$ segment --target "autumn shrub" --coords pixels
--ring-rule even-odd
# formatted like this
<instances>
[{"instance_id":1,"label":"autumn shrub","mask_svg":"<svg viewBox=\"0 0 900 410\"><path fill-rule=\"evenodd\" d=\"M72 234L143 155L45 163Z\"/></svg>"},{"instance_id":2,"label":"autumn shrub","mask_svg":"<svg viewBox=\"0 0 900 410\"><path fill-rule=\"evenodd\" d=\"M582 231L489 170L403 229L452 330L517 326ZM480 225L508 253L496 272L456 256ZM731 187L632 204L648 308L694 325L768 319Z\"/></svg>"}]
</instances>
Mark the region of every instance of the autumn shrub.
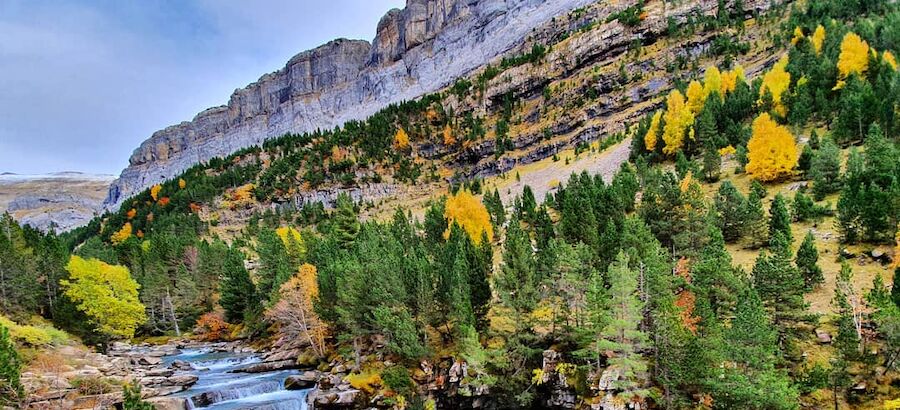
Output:
<instances>
[{"instance_id":1,"label":"autumn shrub","mask_svg":"<svg viewBox=\"0 0 900 410\"><path fill-rule=\"evenodd\" d=\"M381 376L376 372L365 372L361 373L351 374L346 377L346 381L350 383L353 388L360 390L368 394L372 394L380 388L383 384Z\"/></svg>"},{"instance_id":2,"label":"autumn shrub","mask_svg":"<svg viewBox=\"0 0 900 410\"><path fill-rule=\"evenodd\" d=\"M224 319L223 315L219 312L209 312L200 316L196 323L194 332L197 338L204 341L215 341L223 339L228 333L229 329L229 325Z\"/></svg>"}]
</instances>

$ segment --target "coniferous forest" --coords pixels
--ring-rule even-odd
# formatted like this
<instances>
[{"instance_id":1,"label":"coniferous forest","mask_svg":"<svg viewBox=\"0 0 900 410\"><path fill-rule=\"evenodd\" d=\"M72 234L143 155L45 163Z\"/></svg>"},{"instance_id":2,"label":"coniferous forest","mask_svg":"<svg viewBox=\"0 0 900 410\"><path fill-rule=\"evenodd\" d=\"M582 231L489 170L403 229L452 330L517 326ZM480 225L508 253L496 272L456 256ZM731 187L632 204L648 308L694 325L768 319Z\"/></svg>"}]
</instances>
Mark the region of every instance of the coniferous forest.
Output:
<instances>
[{"instance_id":1,"label":"coniferous forest","mask_svg":"<svg viewBox=\"0 0 900 410\"><path fill-rule=\"evenodd\" d=\"M240 341L262 347L284 337L303 343L302 364L328 372L336 362L346 367L346 381L361 392L358 408L491 408L715 409L900 408L900 208L900 75L895 55L900 49L900 10L895 2L812 0L780 6L754 22L771 26L771 64L752 76L729 56L739 44L716 43L727 51L711 65L693 67L642 119L611 138L612 144L630 144L630 157L610 179L584 171L567 175L542 199L527 184L520 194L505 198L498 184L459 173L447 179L431 164L412 161L409 154L427 134L460 151L475 141L495 137L498 147L514 151L510 129L520 103L510 94L499 106L496 121L444 108L445 98L476 97L482 84L512 67L540 63L552 45L537 47L439 93L394 106L335 130L285 136L197 166L124 202L121 208L69 233L42 232L19 224L8 214L0 218L0 404L20 407L29 401L20 375L57 347L79 342L102 352L118 341L162 343L171 338ZM283 205L299 190L382 182L385 173L407 185L449 183L420 208L398 206L375 218L372 203L341 193L332 204ZM682 30L744 29L744 20L724 14ZM626 24L639 25L642 3L616 16ZM144 408L139 395L126 384L125 408ZM244 215L239 226L223 229L235 209ZM434 382L441 370L451 377Z\"/></svg>"}]
</instances>

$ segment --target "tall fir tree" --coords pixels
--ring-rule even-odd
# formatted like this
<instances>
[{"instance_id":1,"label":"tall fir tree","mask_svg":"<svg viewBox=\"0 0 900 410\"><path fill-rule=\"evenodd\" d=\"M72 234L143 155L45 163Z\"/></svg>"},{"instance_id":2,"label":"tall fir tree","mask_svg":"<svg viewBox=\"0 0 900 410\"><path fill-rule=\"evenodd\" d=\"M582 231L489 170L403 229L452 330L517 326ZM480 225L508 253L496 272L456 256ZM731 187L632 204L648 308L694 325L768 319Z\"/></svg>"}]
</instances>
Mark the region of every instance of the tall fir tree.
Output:
<instances>
[{"instance_id":1,"label":"tall fir tree","mask_svg":"<svg viewBox=\"0 0 900 410\"><path fill-rule=\"evenodd\" d=\"M773 311L773 322L779 331L780 341L782 345L791 337L791 333L795 325L804 319L806 314L806 303L803 297L805 286L803 278L791 262L792 256L790 242L777 230L770 246L771 252L763 251L757 258L752 271L753 283L754 287L767 307Z\"/></svg>"},{"instance_id":2,"label":"tall fir tree","mask_svg":"<svg viewBox=\"0 0 900 410\"><path fill-rule=\"evenodd\" d=\"M840 149L829 139L825 139L819 149L815 151L810 163L810 168L808 173L813 183L812 190L815 200L820 201L824 199L826 195L836 192L840 190L841 184L840 172L841 168Z\"/></svg>"},{"instance_id":3,"label":"tall fir tree","mask_svg":"<svg viewBox=\"0 0 900 410\"><path fill-rule=\"evenodd\" d=\"M745 205L743 214L744 222L743 227L745 237L747 238L748 246L755 249L760 247L766 244L768 240L768 228L764 210L762 204L761 198L756 191L751 190Z\"/></svg>"},{"instance_id":4,"label":"tall fir tree","mask_svg":"<svg viewBox=\"0 0 900 410\"><path fill-rule=\"evenodd\" d=\"M256 288L244 266L244 255L238 250L232 247L227 254L223 268L224 268L220 282L220 305L224 308L226 320L231 323L239 323L252 318L261 311L261 306Z\"/></svg>"},{"instance_id":5,"label":"tall fir tree","mask_svg":"<svg viewBox=\"0 0 900 410\"><path fill-rule=\"evenodd\" d=\"M812 231L808 231L797 252L795 263L804 281L807 290L811 290L818 285L824 283L824 277L821 269L818 265L818 252L816 248L815 241Z\"/></svg>"},{"instance_id":6,"label":"tall fir tree","mask_svg":"<svg viewBox=\"0 0 900 410\"><path fill-rule=\"evenodd\" d=\"M768 225L769 229L769 241L771 242L777 234L781 234L789 243L792 242L791 221L791 217L784 198L780 193L775 196L769 211L770 216Z\"/></svg>"},{"instance_id":7,"label":"tall fir tree","mask_svg":"<svg viewBox=\"0 0 900 410\"><path fill-rule=\"evenodd\" d=\"M726 242L732 243L740 239L743 234L746 214L744 211L746 199L730 181L724 181L719 188L714 202L716 211L718 212L720 227L723 237Z\"/></svg>"},{"instance_id":8,"label":"tall fir tree","mask_svg":"<svg viewBox=\"0 0 900 410\"><path fill-rule=\"evenodd\" d=\"M639 288L638 275L628 267L629 258L624 252L620 252L608 270L610 286L609 290L610 322L602 332L602 337L598 342L599 349L612 351L612 357L608 359L610 367L617 369L619 376L612 384L624 393L619 396L626 400L632 397L638 401L650 393L643 388L647 378L647 364L639 352L649 341L648 336L639 328L642 320L643 303L638 295Z\"/></svg>"}]
</instances>

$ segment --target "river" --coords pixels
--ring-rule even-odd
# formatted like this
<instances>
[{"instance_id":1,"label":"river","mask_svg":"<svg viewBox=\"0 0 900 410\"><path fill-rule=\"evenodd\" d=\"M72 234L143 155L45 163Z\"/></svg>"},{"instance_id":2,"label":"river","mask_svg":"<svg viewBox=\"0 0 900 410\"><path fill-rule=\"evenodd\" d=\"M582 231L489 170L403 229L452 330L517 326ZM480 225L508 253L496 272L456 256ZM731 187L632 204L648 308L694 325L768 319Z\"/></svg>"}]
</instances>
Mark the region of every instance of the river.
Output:
<instances>
[{"instance_id":1,"label":"river","mask_svg":"<svg viewBox=\"0 0 900 410\"><path fill-rule=\"evenodd\" d=\"M186 390L172 396L185 398L185 408L190 409L230 410L243 409L266 410L307 410L306 397L309 390L284 390L284 381L288 376L297 374L297 371L288 370L263 373L234 373L238 369L262 361L258 355L216 351L211 349L183 349L179 354L163 357L163 364L167 366L178 360L190 363L195 368L190 373L198 375L199 381Z\"/></svg>"}]
</instances>

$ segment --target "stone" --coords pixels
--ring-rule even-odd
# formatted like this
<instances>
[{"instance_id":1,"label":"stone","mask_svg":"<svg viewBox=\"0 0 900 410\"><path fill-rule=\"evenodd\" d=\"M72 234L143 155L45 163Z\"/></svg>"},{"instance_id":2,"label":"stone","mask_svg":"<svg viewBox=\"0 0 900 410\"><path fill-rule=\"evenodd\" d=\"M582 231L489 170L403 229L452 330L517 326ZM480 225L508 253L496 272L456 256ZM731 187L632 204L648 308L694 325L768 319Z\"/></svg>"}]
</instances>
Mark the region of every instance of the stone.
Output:
<instances>
[{"instance_id":1,"label":"stone","mask_svg":"<svg viewBox=\"0 0 900 410\"><path fill-rule=\"evenodd\" d=\"M829 333L825 331L820 329L816 329L816 335L817 339L820 344L830 344L832 341L832 337Z\"/></svg>"},{"instance_id":2,"label":"stone","mask_svg":"<svg viewBox=\"0 0 900 410\"><path fill-rule=\"evenodd\" d=\"M289 376L285 379L284 386L285 390L300 390L310 388L316 386L320 375L318 372L312 371L307 371L301 374Z\"/></svg>"},{"instance_id":3,"label":"stone","mask_svg":"<svg viewBox=\"0 0 900 410\"><path fill-rule=\"evenodd\" d=\"M132 362L138 365L151 366L159 365L162 361L161 357L151 356L143 356L132 359Z\"/></svg>"},{"instance_id":4,"label":"stone","mask_svg":"<svg viewBox=\"0 0 900 410\"><path fill-rule=\"evenodd\" d=\"M153 397L145 400L146 401L153 405L156 410L185 410L186 408L185 398L173 397Z\"/></svg>"}]
</instances>

